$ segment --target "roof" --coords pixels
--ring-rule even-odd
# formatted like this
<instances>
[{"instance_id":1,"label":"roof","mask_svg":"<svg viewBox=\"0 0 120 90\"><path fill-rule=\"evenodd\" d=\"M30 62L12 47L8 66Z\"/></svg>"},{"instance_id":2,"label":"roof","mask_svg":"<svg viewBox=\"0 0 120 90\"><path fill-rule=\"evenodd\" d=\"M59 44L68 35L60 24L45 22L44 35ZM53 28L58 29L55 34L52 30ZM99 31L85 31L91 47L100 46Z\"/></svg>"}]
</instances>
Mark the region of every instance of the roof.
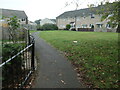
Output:
<instances>
[{"instance_id":1,"label":"roof","mask_svg":"<svg viewBox=\"0 0 120 90\"><path fill-rule=\"evenodd\" d=\"M17 16L17 18L23 19L21 18L27 18L27 16L24 11L17 10L5 9L1 9L2 13L2 16L6 17L10 17Z\"/></svg>"},{"instance_id":2,"label":"roof","mask_svg":"<svg viewBox=\"0 0 120 90\"><path fill-rule=\"evenodd\" d=\"M88 16L92 13L93 14L97 13L96 12L89 8L84 8L86 9L82 9L70 11L65 12L57 17L58 18L63 18L70 17L74 17L77 16L75 17L82 16L80 17L87 16ZM95 6L94 9L96 9Z\"/></svg>"},{"instance_id":3,"label":"roof","mask_svg":"<svg viewBox=\"0 0 120 90\"><path fill-rule=\"evenodd\" d=\"M102 15L102 13L107 11L107 7L109 7L111 12L112 11L113 11L112 7L114 6L111 4L117 3L115 2L113 3L108 4L110 5L99 5L96 7L88 8L76 10L70 11L65 12L57 17L55 18L62 18L73 17L77 17L81 16L81 17L85 16L89 16L91 14L98 14L99 11L99 15L101 13ZM104 8L104 11L101 10Z\"/></svg>"}]
</instances>

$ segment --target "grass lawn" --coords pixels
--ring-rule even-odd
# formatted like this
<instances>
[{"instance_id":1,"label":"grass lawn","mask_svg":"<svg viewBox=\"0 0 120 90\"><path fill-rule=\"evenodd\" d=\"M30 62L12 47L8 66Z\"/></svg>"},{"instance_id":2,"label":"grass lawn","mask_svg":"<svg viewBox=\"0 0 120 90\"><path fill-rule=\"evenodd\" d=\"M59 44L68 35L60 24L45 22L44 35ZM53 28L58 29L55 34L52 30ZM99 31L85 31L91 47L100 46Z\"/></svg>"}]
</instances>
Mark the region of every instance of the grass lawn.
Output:
<instances>
[{"instance_id":1,"label":"grass lawn","mask_svg":"<svg viewBox=\"0 0 120 90\"><path fill-rule=\"evenodd\" d=\"M115 88L119 87L118 83L120 79L119 77L118 79L118 68L119 64L118 55L118 34L116 33L95 32L84 32L66 31L43 31L40 33L40 37L41 37L51 44L51 45L64 52L64 53L68 58L77 68L78 73L81 73L82 75L83 80L86 85L97 88ZM72 41L77 41L77 43L76 43Z\"/></svg>"},{"instance_id":2,"label":"grass lawn","mask_svg":"<svg viewBox=\"0 0 120 90\"><path fill-rule=\"evenodd\" d=\"M30 33L39 32L36 30L30 30Z\"/></svg>"}]
</instances>

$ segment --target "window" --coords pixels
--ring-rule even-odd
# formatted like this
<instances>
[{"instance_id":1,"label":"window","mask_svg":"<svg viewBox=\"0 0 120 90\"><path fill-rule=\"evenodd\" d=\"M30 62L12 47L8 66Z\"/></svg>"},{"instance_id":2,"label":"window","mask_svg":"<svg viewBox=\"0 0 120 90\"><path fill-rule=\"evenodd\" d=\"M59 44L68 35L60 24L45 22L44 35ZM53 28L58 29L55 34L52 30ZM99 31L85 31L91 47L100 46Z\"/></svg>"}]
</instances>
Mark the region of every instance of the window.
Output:
<instances>
[{"instance_id":1,"label":"window","mask_svg":"<svg viewBox=\"0 0 120 90\"><path fill-rule=\"evenodd\" d=\"M106 28L109 28L107 29L111 28L110 24L106 24Z\"/></svg>"},{"instance_id":2,"label":"window","mask_svg":"<svg viewBox=\"0 0 120 90\"><path fill-rule=\"evenodd\" d=\"M65 25L62 25L63 28L65 28Z\"/></svg>"},{"instance_id":3,"label":"window","mask_svg":"<svg viewBox=\"0 0 120 90\"><path fill-rule=\"evenodd\" d=\"M97 27L100 28L104 25L102 24L97 24Z\"/></svg>"},{"instance_id":4,"label":"window","mask_svg":"<svg viewBox=\"0 0 120 90\"><path fill-rule=\"evenodd\" d=\"M95 25L91 24L90 23L89 28L94 28L94 26Z\"/></svg>"},{"instance_id":5,"label":"window","mask_svg":"<svg viewBox=\"0 0 120 90\"><path fill-rule=\"evenodd\" d=\"M80 25L75 26L78 28L80 28Z\"/></svg>"},{"instance_id":6,"label":"window","mask_svg":"<svg viewBox=\"0 0 120 90\"><path fill-rule=\"evenodd\" d=\"M87 24L83 24L82 27L83 28L87 28Z\"/></svg>"},{"instance_id":7,"label":"window","mask_svg":"<svg viewBox=\"0 0 120 90\"><path fill-rule=\"evenodd\" d=\"M92 18L96 18L93 16L95 15L91 13L90 16Z\"/></svg>"},{"instance_id":8,"label":"window","mask_svg":"<svg viewBox=\"0 0 120 90\"><path fill-rule=\"evenodd\" d=\"M75 22L70 22L71 27L75 27Z\"/></svg>"},{"instance_id":9,"label":"window","mask_svg":"<svg viewBox=\"0 0 120 90\"><path fill-rule=\"evenodd\" d=\"M65 28L65 25L60 25L61 28Z\"/></svg>"},{"instance_id":10,"label":"window","mask_svg":"<svg viewBox=\"0 0 120 90\"><path fill-rule=\"evenodd\" d=\"M83 13L83 18L87 18L85 16L85 13Z\"/></svg>"},{"instance_id":11,"label":"window","mask_svg":"<svg viewBox=\"0 0 120 90\"><path fill-rule=\"evenodd\" d=\"M25 21L25 18L23 18L22 21Z\"/></svg>"},{"instance_id":12,"label":"window","mask_svg":"<svg viewBox=\"0 0 120 90\"><path fill-rule=\"evenodd\" d=\"M84 19L87 17L83 16L83 20Z\"/></svg>"},{"instance_id":13,"label":"window","mask_svg":"<svg viewBox=\"0 0 120 90\"><path fill-rule=\"evenodd\" d=\"M77 21L80 21L80 18L77 18Z\"/></svg>"}]
</instances>

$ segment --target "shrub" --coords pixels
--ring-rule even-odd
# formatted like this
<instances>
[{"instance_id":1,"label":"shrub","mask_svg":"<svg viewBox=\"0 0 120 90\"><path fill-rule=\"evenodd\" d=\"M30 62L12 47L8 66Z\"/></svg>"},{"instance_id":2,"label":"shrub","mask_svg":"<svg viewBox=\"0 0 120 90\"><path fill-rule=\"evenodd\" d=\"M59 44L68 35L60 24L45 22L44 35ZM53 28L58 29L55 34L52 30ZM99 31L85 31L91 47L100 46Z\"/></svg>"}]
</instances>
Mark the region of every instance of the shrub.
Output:
<instances>
[{"instance_id":1,"label":"shrub","mask_svg":"<svg viewBox=\"0 0 120 90\"><path fill-rule=\"evenodd\" d=\"M71 25L69 24L68 25L67 23L66 28L68 31L71 27Z\"/></svg>"},{"instance_id":2,"label":"shrub","mask_svg":"<svg viewBox=\"0 0 120 90\"><path fill-rule=\"evenodd\" d=\"M49 24L44 24L42 27L43 30L58 30L58 29L57 25L53 24L51 24L47 23Z\"/></svg>"},{"instance_id":3,"label":"shrub","mask_svg":"<svg viewBox=\"0 0 120 90\"><path fill-rule=\"evenodd\" d=\"M41 25L37 25L37 30L43 30Z\"/></svg>"},{"instance_id":4,"label":"shrub","mask_svg":"<svg viewBox=\"0 0 120 90\"><path fill-rule=\"evenodd\" d=\"M13 80L12 81L13 77L15 80L13 81L17 80L15 81L19 80L17 78L18 74L19 76L21 72L22 74L22 67L21 69L22 64L22 60L21 56L17 56L16 58L12 60L2 67L2 80L3 84L2 82L3 87L7 87L6 86L11 84ZM20 50L21 48L19 47L23 45L22 44L18 45L20 44L7 44L3 46L3 54L2 52L3 57L2 62L5 62L6 61L13 56L17 54Z\"/></svg>"}]
</instances>

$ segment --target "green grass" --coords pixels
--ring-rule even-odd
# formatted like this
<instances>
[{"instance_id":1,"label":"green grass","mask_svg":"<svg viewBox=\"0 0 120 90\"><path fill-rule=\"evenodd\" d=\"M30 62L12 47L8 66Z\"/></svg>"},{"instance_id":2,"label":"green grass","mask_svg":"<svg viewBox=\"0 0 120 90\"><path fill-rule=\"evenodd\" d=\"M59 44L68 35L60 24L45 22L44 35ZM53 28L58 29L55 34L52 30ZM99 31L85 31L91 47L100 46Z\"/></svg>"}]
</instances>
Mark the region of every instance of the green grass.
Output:
<instances>
[{"instance_id":1,"label":"green grass","mask_svg":"<svg viewBox=\"0 0 120 90\"><path fill-rule=\"evenodd\" d=\"M36 30L30 30L30 33L39 32Z\"/></svg>"},{"instance_id":2,"label":"green grass","mask_svg":"<svg viewBox=\"0 0 120 90\"><path fill-rule=\"evenodd\" d=\"M40 33L40 37L41 37L51 44L51 45L55 47L61 51L63 51L70 61L72 61L78 67L79 71L84 72L84 77L89 79L84 79L88 82L93 84L93 87L106 88L117 88L118 86L118 81L120 78L118 78L118 68L119 64L118 55L118 34L116 33L95 32L83 32L65 31L44 31ZM77 43L73 43L73 41L77 41Z\"/></svg>"}]
</instances>

